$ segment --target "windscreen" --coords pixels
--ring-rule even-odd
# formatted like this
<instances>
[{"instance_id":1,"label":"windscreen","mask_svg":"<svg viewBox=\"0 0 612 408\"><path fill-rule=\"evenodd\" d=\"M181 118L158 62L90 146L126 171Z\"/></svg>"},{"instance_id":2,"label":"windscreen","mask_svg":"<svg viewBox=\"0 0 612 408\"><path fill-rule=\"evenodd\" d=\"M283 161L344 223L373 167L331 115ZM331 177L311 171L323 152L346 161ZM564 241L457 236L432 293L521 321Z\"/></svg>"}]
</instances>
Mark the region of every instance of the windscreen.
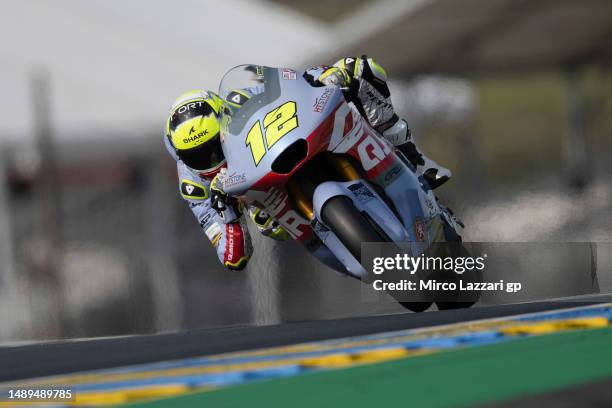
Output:
<instances>
[{"instance_id":1,"label":"windscreen","mask_svg":"<svg viewBox=\"0 0 612 408\"><path fill-rule=\"evenodd\" d=\"M256 65L248 64L235 67L228 71L222 78L219 89L219 95L226 103L226 107L223 111L222 130L233 135L239 134L251 115L263 106L272 102L280 96L279 69Z\"/></svg>"}]
</instances>

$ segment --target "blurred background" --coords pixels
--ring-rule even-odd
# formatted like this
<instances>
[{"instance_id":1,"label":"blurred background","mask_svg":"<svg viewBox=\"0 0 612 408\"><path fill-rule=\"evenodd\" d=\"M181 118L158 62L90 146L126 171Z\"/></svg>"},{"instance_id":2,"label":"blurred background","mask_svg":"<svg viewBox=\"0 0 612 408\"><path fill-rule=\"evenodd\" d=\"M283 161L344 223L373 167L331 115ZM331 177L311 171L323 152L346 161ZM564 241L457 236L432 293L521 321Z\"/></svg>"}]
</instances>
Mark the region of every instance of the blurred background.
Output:
<instances>
[{"instance_id":1,"label":"blurred background","mask_svg":"<svg viewBox=\"0 0 612 408\"><path fill-rule=\"evenodd\" d=\"M222 2L187 0L180 2L97 0L26 0L4 3L0 21L0 104L0 340L4 344L35 340L157 332L202 327L261 324L401 311L392 303L360 303L359 284L326 269L293 242L278 244L252 233L256 254L245 272L229 272L220 267L208 241L178 193L175 164L162 147L163 126L170 104L179 93L196 88L215 90L224 71L243 62L303 69L314 64L330 64L344 56L372 55L387 71L397 112L409 121L417 140L430 157L452 169L454 177L438 193L466 223L466 241L592 241L597 243L600 287L612 287L610 239L612 232L612 2L605 0L228 0Z\"/></svg>"}]
</instances>

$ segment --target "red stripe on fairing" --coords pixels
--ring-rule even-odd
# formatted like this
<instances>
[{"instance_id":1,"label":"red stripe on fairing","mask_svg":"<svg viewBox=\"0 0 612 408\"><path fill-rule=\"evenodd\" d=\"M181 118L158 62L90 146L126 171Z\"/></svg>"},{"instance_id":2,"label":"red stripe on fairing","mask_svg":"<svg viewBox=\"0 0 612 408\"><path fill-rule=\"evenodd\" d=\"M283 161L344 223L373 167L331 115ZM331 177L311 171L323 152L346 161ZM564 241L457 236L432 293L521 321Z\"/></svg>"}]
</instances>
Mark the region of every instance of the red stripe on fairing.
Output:
<instances>
[{"instance_id":1,"label":"red stripe on fairing","mask_svg":"<svg viewBox=\"0 0 612 408\"><path fill-rule=\"evenodd\" d=\"M343 133L343 137L347 135L347 133L353 129L353 115L352 110L351 112L350 109L345 118L345 124Z\"/></svg>"},{"instance_id":2,"label":"red stripe on fairing","mask_svg":"<svg viewBox=\"0 0 612 408\"><path fill-rule=\"evenodd\" d=\"M239 223L230 223L225 225L226 231L226 246L224 256L224 262L229 262L234 263L236 262L245 255L244 242L244 237L242 227Z\"/></svg>"},{"instance_id":3,"label":"red stripe on fairing","mask_svg":"<svg viewBox=\"0 0 612 408\"><path fill-rule=\"evenodd\" d=\"M328 150L329 145L331 141L333 133L336 113L340 107L345 103L341 102L331 111L329 115L307 138L309 151L307 158L308 159L322 151Z\"/></svg>"}]
</instances>

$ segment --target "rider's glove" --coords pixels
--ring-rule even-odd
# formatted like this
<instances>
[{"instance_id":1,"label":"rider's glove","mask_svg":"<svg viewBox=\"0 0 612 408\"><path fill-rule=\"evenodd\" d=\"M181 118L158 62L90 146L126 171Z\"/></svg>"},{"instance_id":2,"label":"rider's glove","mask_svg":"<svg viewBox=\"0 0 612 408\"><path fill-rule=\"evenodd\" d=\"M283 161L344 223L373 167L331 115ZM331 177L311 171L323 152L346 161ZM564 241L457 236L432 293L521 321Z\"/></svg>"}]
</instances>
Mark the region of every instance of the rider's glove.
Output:
<instances>
[{"instance_id":1,"label":"rider's glove","mask_svg":"<svg viewBox=\"0 0 612 408\"><path fill-rule=\"evenodd\" d=\"M223 176L220 171L213 179L210 184L211 200L211 204L213 209L220 213L226 210L229 203L229 198L223 189L222 180Z\"/></svg>"},{"instance_id":2,"label":"rider's glove","mask_svg":"<svg viewBox=\"0 0 612 408\"><path fill-rule=\"evenodd\" d=\"M324 71L318 78L319 82L323 83L324 85L329 86L347 87L350 85L351 79L349 74L347 70L343 68L332 66Z\"/></svg>"},{"instance_id":3,"label":"rider's glove","mask_svg":"<svg viewBox=\"0 0 612 408\"><path fill-rule=\"evenodd\" d=\"M210 184L211 200L211 206L223 219L226 223L231 222L241 217L243 209L243 204L235 198L227 195L223 188L223 183L226 173L221 170L213 179Z\"/></svg>"}]
</instances>

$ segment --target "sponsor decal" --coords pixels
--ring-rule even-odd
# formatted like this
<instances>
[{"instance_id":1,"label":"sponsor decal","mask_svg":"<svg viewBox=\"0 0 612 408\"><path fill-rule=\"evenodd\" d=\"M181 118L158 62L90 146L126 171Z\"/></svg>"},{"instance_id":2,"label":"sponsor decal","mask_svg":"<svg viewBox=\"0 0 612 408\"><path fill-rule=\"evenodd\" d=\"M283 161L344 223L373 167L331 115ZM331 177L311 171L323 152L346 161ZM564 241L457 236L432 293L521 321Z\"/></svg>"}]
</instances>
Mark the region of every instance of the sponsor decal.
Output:
<instances>
[{"instance_id":1,"label":"sponsor decal","mask_svg":"<svg viewBox=\"0 0 612 408\"><path fill-rule=\"evenodd\" d=\"M282 72L282 78L286 80L296 80L297 76L296 71L287 68L283 68L281 72Z\"/></svg>"},{"instance_id":2,"label":"sponsor decal","mask_svg":"<svg viewBox=\"0 0 612 408\"><path fill-rule=\"evenodd\" d=\"M356 197L360 202L364 203L374 198L374 195L367 186L360 182L355 184L348 186L348 188Z\"/></svg>"},{"instance_id":3,"label":"sponsor decal","mask_svg":"<svg viewBox=\"0 0 612 408\"><path fill-rule=\"evenodd\" d=\"M300 237L303 233L299 228L300 226L309 225L309 223L294 210L288 210L278 218L278 223L294 237Z\"/></svg>"},{"instance_id":4,"label":"sponsor decal","mask_svg":"<svg viewBox=\"0 0 612 408\"><path fill-rule=\"evenodd\" d=\"M369 171L381 162L391 152L391 148L385 143L381 145L380 143L375 140L373 136L369 135L357 146L358 153L365 171Z\"/></svg>"},{"instance_id":5,"label":"sponsor decal","mask_svg":"<svg viewBox=\"0 0 612 408\"><path fill-rule=\"evenodd\" d=\"M388 184L393 180L395 179L398 174L399 176L400 170L400 166L398 165L392 168L385 174L384 179L385 183Z\"/></svg>"},{"instance_id":6,"label":"sponsor decal","mask_svg":"<svg viewBox=\"0 0 612 408\"><path fill-rule=\"evenodd\" d=\"M202 101L195 101L197 102L193 102L180 106L176 111L176 113L181 114L186 112L192 109L200 108L206 103Z\"/></svg>"},{"instance_id":7,"label":"sponsor decal","mask_svg":"<svg viewBox=\"0 0 612 408\"><path fill-rule=\"evenodd\" d=\"M316 98L314 103L313 106L313 111L316 112L320 113L323 111L329 100L334 91L334 88L328 87L327 87L321 95L320 97Z\"/></svg>"},{"instance_id":8,"label":"sponsor decal","mask_svg":"<svg viewBox=\"0 0 612 408\"><path fill-rule=\"evenodd\" d=\"M243 243L243 233L241 225L238 223L231 223L225 225L226 229L226 241L225 262L229 262L233 263L235 262L244 256Z\"/></svg>"},{"instance_id":9,"label":"sponsor decal","mask_svg":"<svg viewBox=\"0 0 612 408\"><path fill-rule=\"evenodd\" d=\"M212 212L207 212L202 218L200 222L200 225L204 230L211 219L214 213ZM193 206L201 205L200 204L202 203L198 203Z\"/></svg>"},{"instance_id":10,"label":"sponsor decal","mask_svg":"<svg viewBox=\"0 0 612 408\"><path fill-rule=\"evenodd\" d=\"M231 224L227 225L226 224L227 238L226 257L227 260L231 261L233 260L234 252L234 226Z\"/></svg>"},{"instance_id":11,"label":"sponsor decal","mask_svg":"<svg viewBox=\"0 0 612 408\"><path fill-rule=\"evenodd\" d=\"M426 238L424 221L419 218L416 218L414 224L415 237L417 242L425 242Z\"/></svg>"},{"instance_id":12,"label":"sponsor decal","mask_svg":"<svg viewBox=\"0 0 612 408\"><path fill-rule=\"evenodd\" d=\"M231 173L233 174L227 176L222 180L222 184L224 189L240 184L245 183L247 179L246 178L246 173L237 174L235 173Z\"/></svg>"},{"instance_id":13,"label":"sponsor decal","mask_svg":"<svg viewBox=\"0 0 612 408\"><path fill-rule=\"evenodd\" d=\"M183 143L186 144L198 141L199 139L208 134L208 130L205 130L191 137L191 133L194 132L194 128L192 127L190 131L189 136L185 138L183 138Z\"/></svg>"},{"instance_id":14,"label":"sponsor decal","mask_svg":"<svg viewBox=\"0 0 612 408\"><path fill-rule=\"evenodd\" d=\"M288 195L273 187L272 187L266 192L254 190L252 192L258 202L262 203L261 207L263 207L267 213L278 221L280 225L295 238L302 236L303 232L299 227L306 226L310 226L310 222L306 220L295 211L291 209L291 207L288 203Z\"/></svg>"},{"instance_id":15,"label":"sponsor decal","mask_svg":"<svg viewBox=\"0 0 612 408\"><path fill-rule=\"evenodd\" d=\"M210 241L214 241L214 240L217 236L221 234L221 228L218 222L215 222L209 226L205 231L206 236L207 236Z\"/></svg>"}]
</instances>

